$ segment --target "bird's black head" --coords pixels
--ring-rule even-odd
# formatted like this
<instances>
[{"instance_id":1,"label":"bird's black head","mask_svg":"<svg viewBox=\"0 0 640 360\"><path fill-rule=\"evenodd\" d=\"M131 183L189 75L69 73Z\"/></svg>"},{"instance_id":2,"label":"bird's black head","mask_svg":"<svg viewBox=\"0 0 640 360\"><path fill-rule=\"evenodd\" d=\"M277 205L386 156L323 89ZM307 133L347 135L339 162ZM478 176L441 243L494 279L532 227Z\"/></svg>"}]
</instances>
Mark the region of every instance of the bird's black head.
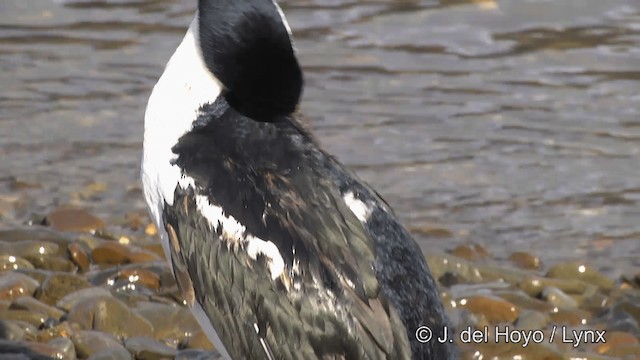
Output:
<instances>
[{"instance_id":1,"label":"bird's black head","mask_svg":"<svg viewBox=\"0 0 640 360\"><path fill-rule=\"evenodd\" d=\"M294 52L287 28L274 0L199 0L199 37L201 50L207 67L224 86L223 94L231 106L241 113L259 121L276 121L277 118L294 112L301 95L303 84L303 76Z\"/></svg>"}]
</instances>

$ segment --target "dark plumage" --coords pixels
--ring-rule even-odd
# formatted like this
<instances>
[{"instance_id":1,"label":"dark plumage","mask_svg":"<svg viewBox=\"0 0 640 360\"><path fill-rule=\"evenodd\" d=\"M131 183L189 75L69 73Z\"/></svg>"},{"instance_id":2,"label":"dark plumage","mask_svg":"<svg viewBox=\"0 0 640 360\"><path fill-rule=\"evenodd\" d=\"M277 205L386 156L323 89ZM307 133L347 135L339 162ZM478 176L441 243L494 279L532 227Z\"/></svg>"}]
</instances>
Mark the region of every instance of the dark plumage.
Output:
<instances>
[{"instance_id":1,"label":"dark plumage","mask_svg":"<svg viewBox=\"0 0 640 360\"><path fill-rule=\"evenodd\" d=\"M420 249L379 196L332 157L324 152L300 124L300 115L295 112L302 90L302 76L284 22L272 0L199 0L199 46L207 68L224 87L216 100L202 105L190 128L172 147L172 165L179 168L183 181L177 183L170 199L162 204L161 227L165 230L173 269L187 302L202 308L230 356L235 359L451 359L455 356L449 344L439 344L434 340L424 345L415 340L415 330L422 325L431 326L435 336L441 333L446 320L437 289Z\"/></svg>"}]
</instances>

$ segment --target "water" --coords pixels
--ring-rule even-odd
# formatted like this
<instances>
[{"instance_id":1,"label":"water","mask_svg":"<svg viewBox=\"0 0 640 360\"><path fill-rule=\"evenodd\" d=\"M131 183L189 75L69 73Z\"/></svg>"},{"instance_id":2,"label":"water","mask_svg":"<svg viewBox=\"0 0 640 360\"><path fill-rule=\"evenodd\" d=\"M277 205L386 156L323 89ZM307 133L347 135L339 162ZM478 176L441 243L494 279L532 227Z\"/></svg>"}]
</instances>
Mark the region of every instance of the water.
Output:
<instances>
[{"instance_id":1,"label":"water","mask_svg":"<svg viewBox=\"0 0 640 360\"><path fill-rule=\"evenodd\" d=\"M291 0L281 2L294 33L298 53L306 75L303 109L322 144L379 190L426 249L448 249L458 243L479 242L499 256L526 249L540 255L547 264L566 259L583 259L614 275L640 266L640 3L636 0L584 0L420 1ZM0 194L20 204L17 211L0 218L0 226L24 222L34 213L43 213L60 203L77 203L110 220L132 211L146 212L138 184L143 114L149 92L192 18L196 1L174 0L39 1L3 0L0 6ZM11 185L15 179L40 185L17 200ZM90 196L77 195L84 186L96 182L106 185L106 190Z\"/></svg>"}]
</instances>

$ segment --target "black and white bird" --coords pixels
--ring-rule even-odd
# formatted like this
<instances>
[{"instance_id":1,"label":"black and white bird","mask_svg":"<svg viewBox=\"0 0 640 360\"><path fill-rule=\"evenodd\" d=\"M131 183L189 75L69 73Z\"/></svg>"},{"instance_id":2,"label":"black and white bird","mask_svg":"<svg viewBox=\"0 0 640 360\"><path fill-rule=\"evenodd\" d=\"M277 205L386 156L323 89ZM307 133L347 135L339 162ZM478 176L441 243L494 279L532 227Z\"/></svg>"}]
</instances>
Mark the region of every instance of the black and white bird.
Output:
<instances>
[{"instance_id":1,"label":"black and white bird","mask_svg":"<svg viewBox=\"0 0 640 360\"><path fill-rule=\"evenodd\" d=\"M199 0L196 16L152 92L146 109L142 174L145 198L184 298L218 351L227 359L304 359L453 359L452 348L435 340L447 323L436 285L418 246L378 194L322 149L300 123L297 110L303 88L303 76L292 45L291 32L279 6L272 0ZM424 344L415 340L415 332L421 325L433 329L434 339Z\"/></svg>"}]
</instances>

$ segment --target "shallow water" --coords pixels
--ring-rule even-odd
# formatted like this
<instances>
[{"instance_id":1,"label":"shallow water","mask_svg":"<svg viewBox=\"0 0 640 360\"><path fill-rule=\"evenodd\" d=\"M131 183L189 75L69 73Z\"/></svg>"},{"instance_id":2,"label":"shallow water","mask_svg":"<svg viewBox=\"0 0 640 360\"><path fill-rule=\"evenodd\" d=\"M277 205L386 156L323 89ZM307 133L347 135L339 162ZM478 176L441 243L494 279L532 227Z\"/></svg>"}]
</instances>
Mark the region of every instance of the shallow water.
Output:
<instances>
[{"instance_id":1,"label":"shallow water","mask_svg":"<svg viewBox=\"0 0 640 360\"><path fill-rule=\"evenodd\" d=\"M635 0L482 0L400 1L309 0L281 2L292 28L307 81L303 106L321 143L381 192L425 248L447 249L458 243L477 242L499 255L530 249L549 265L561 259L582 259L614 275L640 267L640 4ZM174 0L41 1L3 0L0 6L0 195L19 204L18 210L0 217L0 226L22 222L61 203L77 203L108 219L145 209L138 183L143 111L152 87L192 18L195 1ZM15 201L15 180L39 185ZM96 181L107 188L89 196L77 196L78 191Z\"/></svg>"}]
</instances>

